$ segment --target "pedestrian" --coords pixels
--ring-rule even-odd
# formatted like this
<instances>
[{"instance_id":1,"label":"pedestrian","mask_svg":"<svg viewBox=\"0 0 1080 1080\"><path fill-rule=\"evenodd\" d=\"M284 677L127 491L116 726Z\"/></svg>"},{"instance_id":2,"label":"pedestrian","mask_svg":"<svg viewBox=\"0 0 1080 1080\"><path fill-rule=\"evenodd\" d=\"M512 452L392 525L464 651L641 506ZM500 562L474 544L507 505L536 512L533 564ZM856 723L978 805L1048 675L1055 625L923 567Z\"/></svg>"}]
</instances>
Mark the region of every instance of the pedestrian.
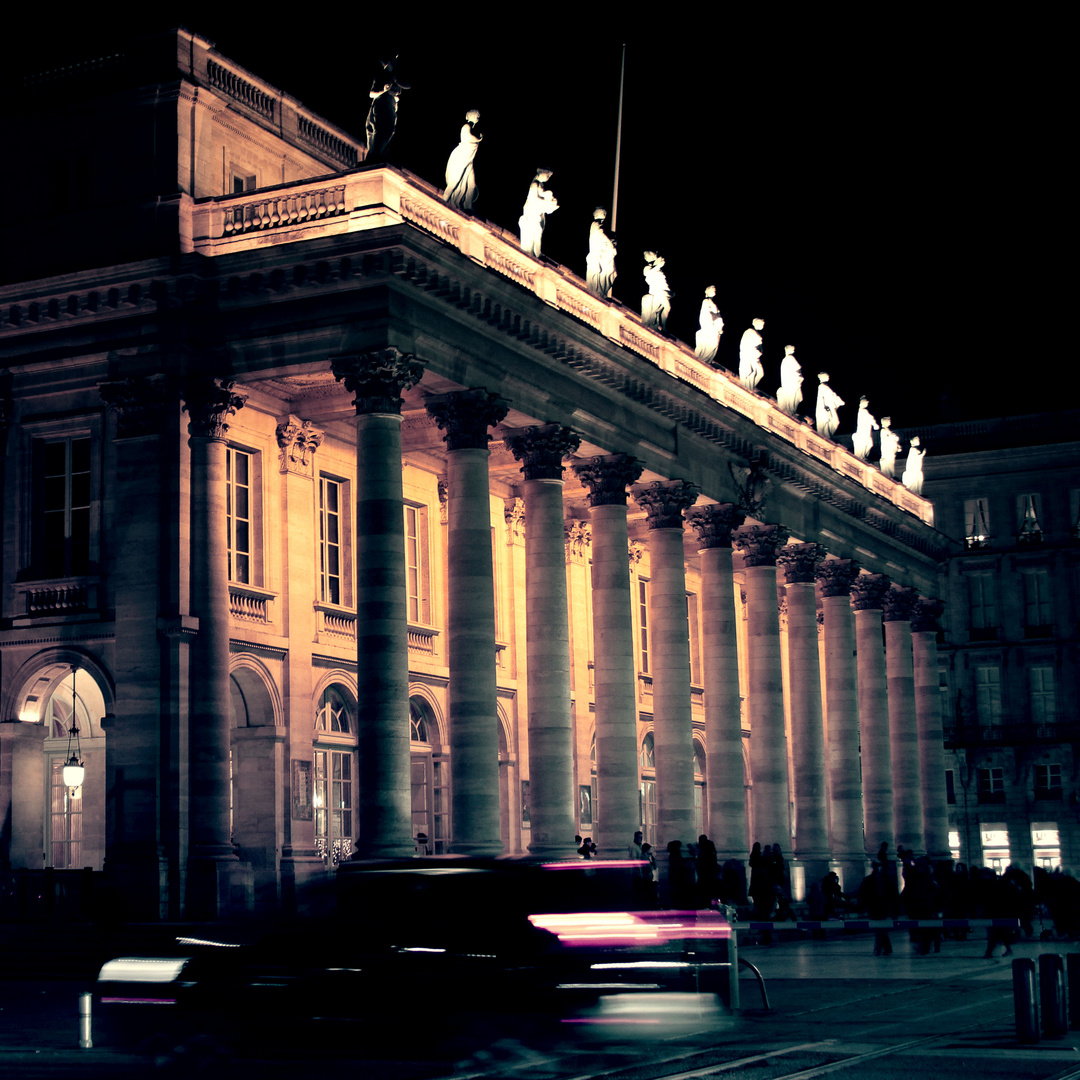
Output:
<instances>
[{"instance_id":1,"label":"pedestrian","mask_svg":"<svg viewBox=\"0 0 1080 1080\"><path fill-rule=\"evenodd\" d=\"M858 892L858 904L870 919L877 921L892 918L891 886L888 878L879 861L873 861L871 872L860 885ZM874 929L875 937L874 956L891 955L893 951L888 929L881 927Z\"/></svg>"},{"instance_id":2,"label":"pedestrian","mask_svg":"<svg viewBox=\"0 0 1080 1080\"><path fill-rule=\"evenodd\" d=\"M643 832L639 830L634 833L632 843L627 847L628 854L628 858L633 859L642 859Z\"/></svg>"}]
</instances>

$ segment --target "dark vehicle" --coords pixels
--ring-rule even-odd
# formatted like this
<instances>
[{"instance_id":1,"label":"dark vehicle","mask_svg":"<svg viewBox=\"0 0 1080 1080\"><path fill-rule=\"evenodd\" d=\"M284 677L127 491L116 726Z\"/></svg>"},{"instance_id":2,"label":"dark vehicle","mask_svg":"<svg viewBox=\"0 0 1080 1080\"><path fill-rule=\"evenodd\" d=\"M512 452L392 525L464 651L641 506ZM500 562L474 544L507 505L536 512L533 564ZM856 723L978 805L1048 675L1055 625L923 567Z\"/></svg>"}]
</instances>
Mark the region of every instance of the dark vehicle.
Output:
<instances>
[{"instance_id":1,"label":"dark vehicle","mask_svg":"<svg viewBox=\"0 0 1080 1080\"><path fill-rule=\"evenodd\" d=\"M310 1045L311 1027L335 1025L346 1039L349 1021L363 1023L365 1043L407 1044L575 1024L575 1037L616 1024L646 1035L649 1025L717 1022L738 1005L735 938L726 920L717 910L659 910L645 862L596 860L544 863L515 859L476 860L450 856L392 861L357 861L340 864L330 912L274 929L252 943L216 943L180 938L177 957L115 960L102 969L98 995L101 1011L156 1019L161 1003L171 1012L170 1026L198 1028L208 1019L230 1017L229 1032L219 1023L215 1035L224 1039L297 1037ZM167 980L152 981L159 970Z\"/></svg>"}]
</instances>

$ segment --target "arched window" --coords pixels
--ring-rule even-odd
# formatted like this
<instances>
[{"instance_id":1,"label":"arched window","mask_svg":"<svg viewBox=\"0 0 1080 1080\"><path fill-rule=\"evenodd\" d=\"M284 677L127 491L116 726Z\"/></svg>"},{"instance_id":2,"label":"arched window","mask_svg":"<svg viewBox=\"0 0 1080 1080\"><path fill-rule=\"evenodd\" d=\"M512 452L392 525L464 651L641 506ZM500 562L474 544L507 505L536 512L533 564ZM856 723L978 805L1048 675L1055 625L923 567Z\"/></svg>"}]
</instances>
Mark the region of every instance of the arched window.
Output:
<instances>
[{"instance_id":1,"label":"arched window","mask_svg":"<svg viewBox=\"0 0 1080 1080\"><path fill-rule=\"evenodd\" d=\"M331 685L321 695L316 715L316 733L323 733L347 735L351 733L348 705L346 700L340 691Z\"/></svg>"},{"instance_id":2,"label":"arched window","mask_svg":"<svg viewBox=\"0 0 1080 1080\"><path fill-rule=\"evenodd\" d=\"M707 833L708 829L708 822L706 816L706 757L704 749L696 739L693 742L694 803L695 821L695 837Z\"/></svg>"}]
</instances>

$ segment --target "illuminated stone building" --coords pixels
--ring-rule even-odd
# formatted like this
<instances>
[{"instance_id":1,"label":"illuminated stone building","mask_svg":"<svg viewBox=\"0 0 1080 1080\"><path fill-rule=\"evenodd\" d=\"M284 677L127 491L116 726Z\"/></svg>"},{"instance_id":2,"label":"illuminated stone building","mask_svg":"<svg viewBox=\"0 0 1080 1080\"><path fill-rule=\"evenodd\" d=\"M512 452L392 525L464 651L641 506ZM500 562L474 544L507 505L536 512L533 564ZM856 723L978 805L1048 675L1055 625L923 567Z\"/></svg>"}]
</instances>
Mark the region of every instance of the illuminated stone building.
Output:
<instances>
[{"instance_id":1,"label":"illuminated stone building","mask_svg":"<svg viewBox=\"0 0 1080 1080\"><path fill-rule=\"evenodd\" d=\"M1080 617L1080 443L1075 438L1080 417L1074 412L929 427L917 432L935 451L927 460L925 494L933 500L937 525L962 548L949 564L940 660L951 842L954 855L971 865L1075 868L1080 860L1076 745L1080 734L1077 674L1078 632Z\"/></svg>"},{"instance_id":2,"label":"illuminated stone building","mask_svg":"<svg viewBox=\"0 0 1080 1080\"><path fill-rule=\"evenodd\" d=\"M781 845L808 879L836 864L851 888L883 838L940 856L947 850L935 633L911 622L920 595L935 598L947 545L922 499L654 331L616 302L597 299L571 271L524 255L515 237L445 205L430 184L393 166L363 168L363 146L183 30L136 56L60 73L37 88L13 137L69 147L55 202L32 225L6 224L0 328L4 530L0 687L0 858L23 875L91 866L130 916L211 915L236 907L277 905L344 856L433 852L571 854L576 832L619 855L641 825L658 847L708 831L723 858L745 858L752 838ZM100 143L79 134L89 108L111 116ZM86 763L82 786L68 788L61 769L72 754Z\"/></svg>"}]
</instances>

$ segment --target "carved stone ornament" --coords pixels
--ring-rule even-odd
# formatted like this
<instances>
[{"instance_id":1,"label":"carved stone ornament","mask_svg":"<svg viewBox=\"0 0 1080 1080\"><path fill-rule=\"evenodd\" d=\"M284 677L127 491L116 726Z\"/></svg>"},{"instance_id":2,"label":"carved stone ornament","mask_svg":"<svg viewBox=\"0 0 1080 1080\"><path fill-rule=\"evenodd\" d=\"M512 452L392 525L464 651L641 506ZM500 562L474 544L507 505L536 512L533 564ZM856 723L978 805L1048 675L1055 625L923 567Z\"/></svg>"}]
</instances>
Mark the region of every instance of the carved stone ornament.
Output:
<instances>
[{"instance_id":1,"label":"carved stone ornament","mask_svg":"<svg viewBox=\"0 0 1080 1080\"><path fill-rule=\"evenodd\" d=\"M627 497L627 488L638 480L643 470L643 464L627 454L620 453L611 455L599 456L574 463L572 467L579 480L589 488L588 503L590 507L609 505L625 505Z\"/></svg>"},{"instance_id":2,"label":"carved stone ornament","mask_svg":"<svg viewBox=\"0 0 1080 1080\"><path fill-rule=\"evenodd\" d=\"M744 526L734 531L732 535L733 544L743 555L746 567L774 566L780 549L787 543L788 531L785 526L777 524L762 525Z\"/></svg>"},{"instance_id":3,"label":"carved stone ornament","mask_svg":"<svg viewBox=\"0 0 1080 1080\"><path fill-rule=\"evenodd\" d=\"M280 469L282 473L291 472L302 476L313 477L314 467L314 453L323 440L324 432L309 421L302 421L299 417L290 414L284 422L277 424L276 433L277 440L280 450Z\"/></svg>"},{"instance_id":4,"label":"carved stone ornament","mask_svg":"<svg viewBox=\"0 0 1080 1080\"><path fill-rule=\"evenodd\" d=\"M732 463L728 462L728 470L738 494L737 506L748 516L762 521L772 483L766 474L759 460L755 460L748 466L736 466Z\"/></svg>"},{"instance_id":5,"label":"carved stone ornament","mask_svg":"<svg viewBox=\"0 0 1080 1080\"><path fill-rule=\"evenodd\" d=\"M183 408L189 415L189 435L224 440L229 429L228 418L246 403L247 395L244 391L234 391L234 382L206 376L193 376L187 382L183 391L184 403Z\"/></svg>"},{"instance_id":6,"label":"carved stone ornament","mask_svg":"<svg viewBox=\"0 0 1080 1080\"><path fill-rule=\"evenodd\" d=\"M692 483L681 480L659 481L632 488L632 494L637 504L646 512L649 530L665 528L682 528L684 524L683 512L694 504L699 493L698 487Z\"/></svg>"},{"instance_id":7,"label":"carved stone ornament","mask_svg":"<svg viewBox=\"0 0 1080 1080\"><path fill-rule=\"evenodd\" d=\"M892 582L885 574L860 574L852 583L850 590L852 601L852 605L856 611L881 609L884 603L884 599L890 588Z\"/></svg>"},{"instance_id":8,"label":"carved stone ornament","mask_svg":"<svg viewBox=\"0 0 1080 1080\"><path fill-rule=\"evenodd\" d=\"M515 497L504 500L504 516L507 527L507 543L524 543L525 527L525 508L523 499Z\"/></svg>"},{"instance_id":9,"label":"carved stone ornament","mask_svg":"<svg viewBox=\"0 0 1080 1080\"><path fill-rule=\"evenodd\" d=\"M900 586L894 583L883 599L884 609L883 621L909 621L918 598L917 590L911 587Z\"/></svg>"},{"instance_id":10,"label":"carved stone ornament","mask_svg":"<svg viewBox=\"0 0 1080 1080\"><path fill-rule=\"evenodd\" d=\"M587 521L573 520L564 523L564 533L567 561L583 562L587 554L587 550L591 544L591 526Z\"/></svg>"},{"instance_id":11,"label":"carved stone ornament","mask_svg":"<svg viewBox=\"0 0 1080 1080\"><path fill-rule=\"evenodd\" d=\"M488 429L498 424L506 415L510 404L498 395L479 388L466 390L428 398L425 403L427 411L444 434L447 450L474 449L485 449L491 437Z\"/></svg>"},{"instance_id":12,"label":"carved stone ornament","mask_svg":"<svg viewBox=\"0 0 1080 1080\"><path fill-rule=\"evenodd\" d=\"M934 632L935 634L941 630L940 620L944 609L944 603L940 600L932 598L919 597L915 603L911 618L911 632Z\"/></svg>"},{"instance_id":13,"label":"carved stone ornament","mask_svg":"<svg viewBox=\"0 0 1080 1080\"><path fill-rule=\"evenodd\" d=\"M851 559L827 559L817 564L816 578L823 597L848 596L854 581L859 577L860 567Z\"/></svg>"},{"instance_id":14,"label":"carved stone ornament","mask_svg":"<svg viewBox=\"0 0 1080 1080\"><path fill-rule=\"evenodd\" d=\"M175 403L168 380L163 376L151 376L116 380L99 384L99 391L106 404L117 415L117 437L125 439L160 434L164 429L166 416L170 408L175 409Z\"/></svg>"},{"instance_id":15,"label":"carved stone ornament","mask_svg":"<svg viewBox=\"0 0 1080 1080\"><path fill-rule=\"evenodd\" d=\"M715 547L728 548L732 546L732 532L741 527L746 517L745 513L732 503L722 503L690 508L686 514L686 520L697 533L702 548L706 549Z\"/></svg>"},{"instance_id":16,"label":"carved stone ornament","mask_svg":"<svg viewBox=\"0 0 1080 1080\"><path fill-rule=\"evenodd\" d=\"M821 546L815 543L801 543L799 544L790 544L779 550L776 563L785 570L786 584L813 584L815 580L816 565L825 554Z\"/></svg>"},{"instance_id":17,"label":"carved stone ornament","mask_svg":"<svg viewBox=\"0 0 1080 1080\"><path fill-rule=\"evenodd\" d=\"M628 541L628 556L630 565L633 566L640 564L644 553L644 547L640 542L634 541Z\"/></svg>"},{"instance_id":18,"label":"carved stone ornament","mask_svg":"<svg viewBox=\"0 0 1080 1080\"><path fill-rule=\"evenodd\" d=\"M424 373L424 363L412 354L403 354L397 348L390 347L363 354L354 354L331 357L331 367L336 379L344 383L347 390L355 395L353 403L358 414L383 413L400 414L403 393L419 383Z\"/></svg>"},{"instance_id":19,"label":"carved stone ornament","mask_svg":"<svg viewBox=\"0 0 1080 1080\"><path fill-rule=\"evenodd\" d=\"M563 476L562 460L575 452L580 444L580 437L569 428L555 424L518 428L505 434L505 442L517 460L522 463L523 476L527 480L542 479L561 480Z\"/></svg>"}]
</instances>

